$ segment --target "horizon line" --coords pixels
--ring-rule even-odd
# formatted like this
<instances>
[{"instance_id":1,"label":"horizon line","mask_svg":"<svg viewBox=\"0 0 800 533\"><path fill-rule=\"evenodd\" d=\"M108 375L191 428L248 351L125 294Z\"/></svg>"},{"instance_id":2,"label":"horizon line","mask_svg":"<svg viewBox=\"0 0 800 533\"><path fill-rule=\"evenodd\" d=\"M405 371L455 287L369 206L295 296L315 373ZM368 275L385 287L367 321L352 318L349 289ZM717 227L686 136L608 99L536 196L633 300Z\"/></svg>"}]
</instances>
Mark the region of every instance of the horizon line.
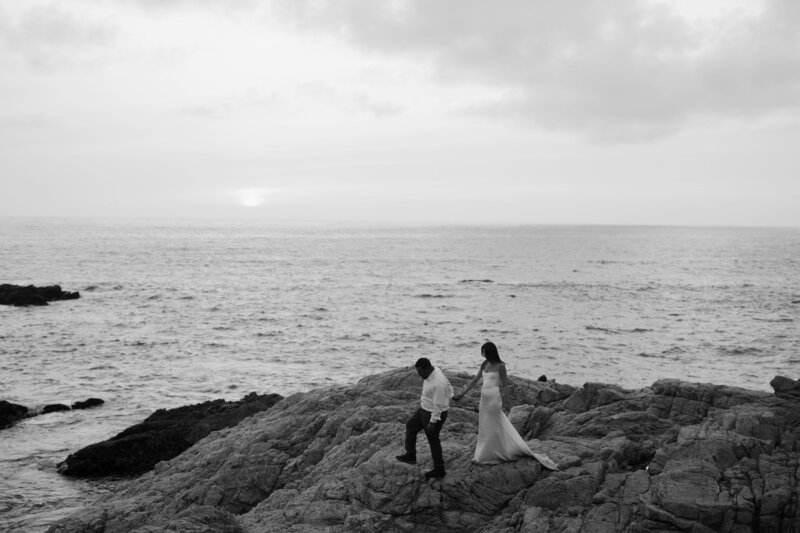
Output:
<instances>
[{"instance_id":1,"label":"horizon line","mask_svg":"<svg viewBox=\"0 0 800 533\"><path fill-rule=\"evenodd\" d=\"M450 221L384 220L357 220L335 219L324 220L306 219L269 219L246 217L188 217L142 216L62 215L0 215L0 219L76 220L99 221L105 220L116 221L222 222L286 225L313 225L388 226L401 227L405 226L426 227L549 227L620 227L665 228L768 229L800 229L800 225L759 225L668 223L606 222L513 222L495 221L471 222L454 220Z\"/></svg>"}]
</instances>

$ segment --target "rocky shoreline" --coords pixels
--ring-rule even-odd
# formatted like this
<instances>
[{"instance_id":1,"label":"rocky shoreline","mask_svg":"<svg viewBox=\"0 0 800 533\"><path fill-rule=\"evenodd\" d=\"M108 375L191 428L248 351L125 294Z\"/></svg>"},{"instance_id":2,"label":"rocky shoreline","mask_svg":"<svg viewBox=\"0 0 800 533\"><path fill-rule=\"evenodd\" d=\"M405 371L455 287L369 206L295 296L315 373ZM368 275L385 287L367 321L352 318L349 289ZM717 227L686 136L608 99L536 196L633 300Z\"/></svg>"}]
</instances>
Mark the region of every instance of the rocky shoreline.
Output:
<instances>
[{"instance_id":1,"label":"rocky shoreline","mask_svg":"<svg viewBox=\"0 0 800 533\"><path fill-rule=\"evenodd\" d=\"M448 475L440 481L424 481L423 472L431 466L426 443L420 437L418 465L406 465L393 458L402 448L405 421L418 402L421 382L411 367L364 378L351 386L336 386L293 395L227 428L212 432L175 458L157 463L154 469L128 482L93 505L49 527L49 533L182 531L191 533L322 532L620 532L800 532L800 382L779 376L772 381L774 393L664 379L637 391L593 382L578 388L551 382L532 381L513 376L511 420L534 450L545 453L559 464L561 470L551 473L529 458L493 466L474 465L470 461L476 440L478 391L472 391L461 403L454 403L442 435ZM447 373L456 388L472 377L462 373Z\"/></svg>"}]
</instances>

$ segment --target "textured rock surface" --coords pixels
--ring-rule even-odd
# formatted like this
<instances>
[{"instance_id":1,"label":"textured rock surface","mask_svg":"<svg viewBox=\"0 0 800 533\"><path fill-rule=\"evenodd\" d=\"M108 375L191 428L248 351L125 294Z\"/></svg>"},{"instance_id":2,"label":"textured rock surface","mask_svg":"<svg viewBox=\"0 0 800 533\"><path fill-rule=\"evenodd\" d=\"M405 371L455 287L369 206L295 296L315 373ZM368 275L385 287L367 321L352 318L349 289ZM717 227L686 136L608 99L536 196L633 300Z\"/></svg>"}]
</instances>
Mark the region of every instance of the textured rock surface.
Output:
<instances>
[{"instance_id":1,"label":"textured rock surface","mask_svg":"<svg viewBox=\"0 0 800 533\"><path fill-rule=\"evenodd\" d=\"M516 378L510 418L534 450L545 453L561 465L559 472L546 471L532 458L493 466L477 466L470 462L476 439L478 391L453 406L442 436L448 474L443 480L426 482L422 474L431 466L427 445L420 436L417 466L400 463L393 458L401 449L405 422L418 401L420 381L413 369L405 368L363 379L354 386L333 387L294 395L231 428L213 433L179 456L126 485L103 500L51 527L50 532L228 531L232 533L280 532L422 532L455 531L510 532L664 532L669 531L800 532L800 445L800 404L792 398L715 385L663 380L646 389L632 391L595 383L580 388ZM451 381L457 388L471 376L450 373Z\"/></svg>"},{"instance_id":2,"label":"textured rock surface","mask_svg":"<svg viewBox=\"0 0 800 533\"><path fill-rule=\"evenodd\" d=\"M127 429L108 440L88 446L72 454L58 466L59 473L76 477L122 476L140 474L151 469L160 461L173 458L213 431L233 426L245 418L272 406L283 397L276 394L259 395L251 393L239 401L231 402L217 400L166 410L158 410L142 422ZM73 404L73 408L85 408L104 403L100 400L90 399L79 404Z\"/></svg>"},{"instance_id":3,"label":"textured rock surface","mask_svg":"<svg viewBox=\"0 0 800 533\"><path fill-rule=\"evenodd\" d=\"M31 285L27 286L23 286L8 284L0 284L0 305L25 306L47 306L49 301L72 299L77 299L81 295L77 292L69 292L63 291L59 285L39 287Z\"/></svg>"}]
</instances>

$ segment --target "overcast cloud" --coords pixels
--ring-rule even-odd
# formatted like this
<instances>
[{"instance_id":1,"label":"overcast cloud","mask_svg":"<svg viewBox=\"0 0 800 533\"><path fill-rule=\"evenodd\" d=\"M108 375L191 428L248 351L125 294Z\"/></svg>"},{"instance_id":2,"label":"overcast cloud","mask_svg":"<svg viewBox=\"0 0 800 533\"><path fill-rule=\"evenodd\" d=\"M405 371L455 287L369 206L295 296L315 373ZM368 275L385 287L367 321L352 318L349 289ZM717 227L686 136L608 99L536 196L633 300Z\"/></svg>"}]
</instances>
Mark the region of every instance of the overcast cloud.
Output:
<instances>
[{"instance_id":1,"label":"overcast cloud","mask_svg":"<svg viewBox=\"0 0 800 533\"><path fill-rule=\"evenodd\" d=\"M0 1L0 157L4 162L0 215L186 216L470 222L800 225L796 146L800 140L800 3L790 0L495 1L459 0L274 0L270 2L220 0Z\"/></svg>"},{"instance_id":2,"label":"overcast cloud","mask_svg":"<svg viewBox=\"0 0 800 533\"><path fill-rule=\"evenodd\" d=\"M592 0L576 3L517 0L492 1L491 10L482 2L407 0L398 2L286 0L281 2L281 13L310 28L344 32L354 43L369 50L395 54L416 54L430 58L440 79L447 82L482 84L498 89L495 99L475 102L470 111L528 120L536 127L572 130L589 134L600 140L652 138L673 132L694 117L704 115L742 119L798 112L800 84L800 3L790 0L711 3L727 7L715 13L681 16L664 3Z\"/></svg>"}]
</instances>

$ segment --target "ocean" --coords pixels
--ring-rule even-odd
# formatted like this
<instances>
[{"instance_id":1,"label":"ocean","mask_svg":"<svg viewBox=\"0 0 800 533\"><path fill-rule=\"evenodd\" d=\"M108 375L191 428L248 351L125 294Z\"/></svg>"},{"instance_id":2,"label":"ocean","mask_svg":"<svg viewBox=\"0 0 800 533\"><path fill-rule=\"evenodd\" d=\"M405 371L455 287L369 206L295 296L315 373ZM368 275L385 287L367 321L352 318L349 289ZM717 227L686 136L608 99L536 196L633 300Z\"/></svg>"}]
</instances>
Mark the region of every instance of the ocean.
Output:
<instances>
[{"instance_id":1,"label":"ocean","mask_svg":"<svg viewBox=\"0 0 800 533\"><path fill-rule=\"evenodd\" d=\"M36 416L0 432L0 531L39 531L119 484L119 480L74 481L56 474L56 464L78 448L110 437L159 409L222 398L235 401L250 392L289 394L334 384L343 384L427 357L446 371L475 371L481 362L480 345L489 339L496 343L511 375L549 379L578 386L588 381L641 389L664 377L766 390L775 374L799 378L800 348L800 228L629 227L625 226L484 226L362 225L233 221L0 218L0 283L54 285L81 293L81 298L27 308L0 306L0 398L33 408L97 397L106 401L102 407Z\"/></svg>"}]
</instances>

